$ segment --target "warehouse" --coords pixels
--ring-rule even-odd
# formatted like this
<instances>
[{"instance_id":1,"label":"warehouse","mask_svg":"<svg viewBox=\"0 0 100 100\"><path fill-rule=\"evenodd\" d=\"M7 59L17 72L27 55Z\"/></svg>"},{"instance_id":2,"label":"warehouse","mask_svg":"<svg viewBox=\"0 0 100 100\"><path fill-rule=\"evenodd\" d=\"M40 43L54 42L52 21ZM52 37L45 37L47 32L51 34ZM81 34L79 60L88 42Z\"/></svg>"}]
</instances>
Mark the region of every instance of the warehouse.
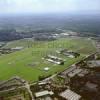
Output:
<instances>
[{"instance_id":1,"label":"warehouse","mask_svg":"<svg viewBox=\"0 0 100 100\"><path fill-rule=\"evenodd\" d=\"M65 99L68 100L80 100L81 98L82 97L78 94L74 92L69 89L65 90L64 92L60 93L60 96Z\"/></svg>"}]
</instances>

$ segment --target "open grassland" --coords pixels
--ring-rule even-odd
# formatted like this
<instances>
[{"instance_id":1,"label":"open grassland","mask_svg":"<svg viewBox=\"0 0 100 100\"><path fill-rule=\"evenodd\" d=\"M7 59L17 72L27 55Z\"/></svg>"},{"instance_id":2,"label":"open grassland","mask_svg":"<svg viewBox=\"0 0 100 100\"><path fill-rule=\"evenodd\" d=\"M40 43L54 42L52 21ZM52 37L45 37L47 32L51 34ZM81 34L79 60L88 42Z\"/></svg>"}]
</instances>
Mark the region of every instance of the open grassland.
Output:
<instances>
[{"instance_id":1,"label":"open grassland","mask_svg":"<svg viewBox=\"0 0 100 100\"><path fill-rule=\"evenodd\" d=\"M28 80L30 82L37 81L39 76L44 75L51 75L55 73L60 72L67 68L68 67L72 64L80 60L86 56L87 55L91 53L95 52L95 48L93 44L93 41L88 39L80 38L63 38L65 39L54 40L56 41L42 42L35 42L31 40L27 40L25 39L12 42L8 43L5 47L10 48L8 47L24 46L24 49L20 51L15 52L10 54L0 56L0 80L5 80L14 76L19 76L26 80ZM67 49L75 51L80 53L81 55L80 57L76 58L69 58L63 55L58 54L57 55L56 50L60 50L61 49ZM44 57L49 54L54 55L61 58L65 60L65 64L63 65L56 65L45 60L46 59L41 59ZM44 71L45 66L50 68L50 70L46 71Z\"/></svg>"}]
</instances>

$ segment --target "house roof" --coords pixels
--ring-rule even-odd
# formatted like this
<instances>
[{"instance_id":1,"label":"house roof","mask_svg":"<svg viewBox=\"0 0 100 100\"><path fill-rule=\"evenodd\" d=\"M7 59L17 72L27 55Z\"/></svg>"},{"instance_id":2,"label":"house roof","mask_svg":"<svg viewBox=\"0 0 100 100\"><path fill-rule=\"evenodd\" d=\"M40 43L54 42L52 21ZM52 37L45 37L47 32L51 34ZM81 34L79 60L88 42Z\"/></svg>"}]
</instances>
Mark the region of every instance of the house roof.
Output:
<instances>
[{"instance_id":1,"label":"house roof","mask_svg":"<svg viewBox=\"0 0 100 100\"><path fill-rule=\"evenodd\" d=\"M97 90L98 85L93 83L87 82L85 86L86 86L86 88L93 90Z\"/></svg>"},{"instance_id":2,"label":"house roof","mask_svg":"<svg viewBox=\"0 0 100 100\"><path fill-rule=\"evenodd\" d=\"M51 91L44 90L46 91L43 91L35 93L35 94L36 97L40 97L48 95L52 95L55 94Z\"/></svg>"},{"instance_id":3,"label":"house roof","mask_svg":"<svg viewBox=\"0 0 100 100\"><path fill-rule=\"evenodd\" d=\"M88 61L87 63L90 68L99 67L100 67L100 60L90 60L92 61Z\"/></svg>"},{"instance_id":4,"label":"house roof","mask_svg":"<svg viewBox=\"0 0 100 100\"><path fill-rule=\"evenodd\" d=\"M70 77L73 77L83 71L82 69L77 68L72 71L68 73L69 78Z\"/></svg>"},{"instance_id":5,"label":"house roof","mask_svg":"<svg viewBox=\"0 0 100 100\"><path fill-rule=\"evenodd\" d=\"M17 76L14 77L6 81L0 82L0 91L3 91L8 89L8 90L12 88L18 87L19 86L23 86L25 82L26 81Z\"/></svg>"},{"instance_id":6,"label":"house roof","mask_svg":"<svg viewBox=\"0 0 100 100\"><path fill-rule=\"evenodd\" d=\"M80 100L81 96L74 92L69 89L66 90L59 95L67 100Z\"/></svg>"}]
</instances>

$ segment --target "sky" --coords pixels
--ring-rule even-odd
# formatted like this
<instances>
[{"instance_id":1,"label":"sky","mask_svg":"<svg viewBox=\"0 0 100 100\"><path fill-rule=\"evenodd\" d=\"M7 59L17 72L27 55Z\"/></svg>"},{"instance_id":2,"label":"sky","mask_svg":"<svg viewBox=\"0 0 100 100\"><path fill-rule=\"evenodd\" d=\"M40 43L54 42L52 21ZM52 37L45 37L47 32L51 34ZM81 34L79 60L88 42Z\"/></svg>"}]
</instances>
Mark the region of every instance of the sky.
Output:
<instances>
[{"instance_id":1,"label":"sky","mask_svg":"<svg viewBox=\"0 0 100 100\"><path fill-rule=\"evenodd\" d=\"M100 0L0 0L0 14L17 14L32 13L62 13L60 12L65 13L70 13L85 12L100 12Z\"/></svg>"}]
</instances>

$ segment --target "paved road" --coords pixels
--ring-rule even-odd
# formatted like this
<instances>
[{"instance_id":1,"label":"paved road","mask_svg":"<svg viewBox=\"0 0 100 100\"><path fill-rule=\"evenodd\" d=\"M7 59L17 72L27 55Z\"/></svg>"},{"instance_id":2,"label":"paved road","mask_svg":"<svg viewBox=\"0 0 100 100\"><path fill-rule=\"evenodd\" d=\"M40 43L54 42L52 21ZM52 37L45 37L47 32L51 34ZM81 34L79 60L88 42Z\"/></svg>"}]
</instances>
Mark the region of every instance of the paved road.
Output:
<instances>
[{"instance_id":1,"label":"paved road","mask_svg":"<svg viewBox=\"0 0 100 100\"><path fill-rule=\"evenodd\" d=\"M32 100L35 100L31 90L30 87L30 86L26 81L25 86L25 87L28 91L30 95Z\"/></svg>"}]
</instances>

